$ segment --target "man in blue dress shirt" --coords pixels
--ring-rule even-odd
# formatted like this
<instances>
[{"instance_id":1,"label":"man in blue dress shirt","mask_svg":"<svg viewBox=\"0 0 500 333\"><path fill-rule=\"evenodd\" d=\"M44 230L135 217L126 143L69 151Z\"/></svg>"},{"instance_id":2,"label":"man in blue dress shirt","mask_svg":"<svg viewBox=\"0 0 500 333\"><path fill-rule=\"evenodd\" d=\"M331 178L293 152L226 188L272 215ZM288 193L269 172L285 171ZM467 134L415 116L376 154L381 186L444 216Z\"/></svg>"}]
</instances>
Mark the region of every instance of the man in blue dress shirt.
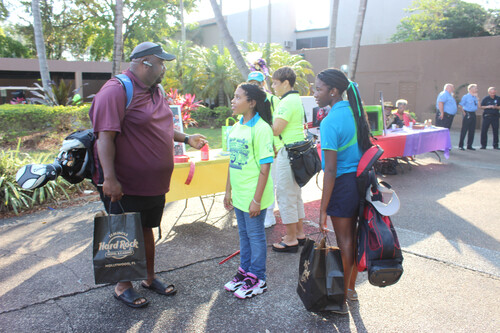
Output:
<instances>
[{"instance_id":1,"label":"man in blue dress shirt","mask_svg":"<svg viewBox=\"0 0 500 333\"><path fill-rule=\"evenodd\" d=\"M499 112L500 106L500 96L496 96L496 88L491 86L488 90L488 95L482 100L481 105L481 109L483 109L483 120L481 132L481 149L486 149L487 143L487 134L490 124L493 131L493 148L500 151L499 144L499 138L498 134L499 126L499 120L500 116Z\"/></svg>"},{"instance_id":2,"label":"man in blue dress shirt","mask_svg":"<svg viewBox=\"0 0 500 333\"><path fill-rule=\"evenodd\" d=\"M463 96L460 102L458 107L462 110L463 115L463 119L459 143L459 149L464 151L464 139L468 131L467 150L477 150L471 146L473 145L476 123L476 111L478 108L478 100L477 93L478 89L476 84L469 84L468 87L468 93Z\"/></svg>"},{"instance_id":3,"label":"man in blue dress shirt","mask_svg":"<svg viewBox=\"0 0 500 333\"><path fill-rule=\"evenodd\" d=\"M436 102L437 113L436 114L436 125L442 127L450 129L455 115L457 112L457 104L453 96L454 90L454 84L446 83L443 90L438 96Z\"/></svg>"}]
</instances>

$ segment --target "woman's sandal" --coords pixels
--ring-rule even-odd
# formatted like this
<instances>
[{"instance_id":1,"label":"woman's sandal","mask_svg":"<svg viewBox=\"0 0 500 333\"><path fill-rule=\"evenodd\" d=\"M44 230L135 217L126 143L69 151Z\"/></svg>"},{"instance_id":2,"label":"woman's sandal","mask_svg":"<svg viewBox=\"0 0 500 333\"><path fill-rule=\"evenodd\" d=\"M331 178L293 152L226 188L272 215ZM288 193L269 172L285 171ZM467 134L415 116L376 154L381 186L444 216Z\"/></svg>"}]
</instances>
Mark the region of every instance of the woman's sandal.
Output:
<instances>
[{"instance_id":1,"label":"woman's sandal","mask_svg":"<svg viewBox=\"0 0 500 333\"><path fill-rule=\"evenodd\" d=\"M160 279L156 278L155 278L152 283L148 286L143 282L142 281L141 286L147 289L149 289L156 292L157 293L162 295L169 296L176 294L177 290L173 284L166 286ZM166 289L170 288L172 289L169 292L165 292Z\"/></svg>"},{"instance_id":2,"label":"woman's sandal","mask_svg":"<svg viewBox=\"0 0 500 333\"><path fill-rule=\"evenodd\" d=\"M302 238L297 238L298 244L299 246L303 246L305 244L306 238L306 237ZM284 237L286 236L283 236L282 239L282 241L284 241Z\"/></svg>"},{"instance_id":3,"label":"woman's sandal","mask_svg":"<svg viewBox=\"0 0 500 333\"><path fill-rule=\"evenodd\" d=\"M114 297L128 306L134 308L141 308L146 306L150 303L147 299L140 295L131 287L123 292L122 294L118 295L114 291L113 293ZM139 300L144 298L145 302L136 304L135 301Z\"/></svg>"},{"instance_id":4,"label":"woman's sandal","mask_svg":"<svg viewBox=\"0 0 500 333\"><path fill-rule=\"evenodd\" d=\"M292 246L285 244L283 241L277 244L283 246L283 248L275 247L273 243L272 248L272 249L277 252L287 252L296 253L298 250L299 245L290 245Z\"/></svg>"}]
</instances>

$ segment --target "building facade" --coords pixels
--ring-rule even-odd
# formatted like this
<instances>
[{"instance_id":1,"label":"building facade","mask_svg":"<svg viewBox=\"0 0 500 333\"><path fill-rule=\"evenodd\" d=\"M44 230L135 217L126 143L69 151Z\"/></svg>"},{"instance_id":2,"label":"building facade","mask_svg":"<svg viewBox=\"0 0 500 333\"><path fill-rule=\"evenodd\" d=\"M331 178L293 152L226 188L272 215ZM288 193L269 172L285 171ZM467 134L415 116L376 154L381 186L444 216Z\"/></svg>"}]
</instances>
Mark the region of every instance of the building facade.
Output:
<instances>
[{"instance_id":1,"label":"building facade","mask_svg":"<svg viewBox=\"0 0 500 333\"><path fill-rule=\"evenodd\" d=\"M289 51L312 48L329 47L329 29L332 1L324 1L312 0L308 1L314 12L318 13L317 19L309 18L304 22L301 16L301 8L293 5L295 1L285 0L271 2L271 42L280 44ZM402 18L409 14L403 9L409 8L413 0L378 0L376 1L368 1L364 23L361 45L383 44L389 42ZM351 45L358 13L359 1L340 1L339 6L337 22L336 47L344 47ZM199 27L189 32L188 37L199 45L210 47L221 43L221 38L214 19L199 22ZM267 43L268 6L252 8L251 21L252 19L251 30L252 42ZM248 31L248 11L244 11L225 16L226 24L235 42L247 41Z\"/></svg>"}]
</instances>

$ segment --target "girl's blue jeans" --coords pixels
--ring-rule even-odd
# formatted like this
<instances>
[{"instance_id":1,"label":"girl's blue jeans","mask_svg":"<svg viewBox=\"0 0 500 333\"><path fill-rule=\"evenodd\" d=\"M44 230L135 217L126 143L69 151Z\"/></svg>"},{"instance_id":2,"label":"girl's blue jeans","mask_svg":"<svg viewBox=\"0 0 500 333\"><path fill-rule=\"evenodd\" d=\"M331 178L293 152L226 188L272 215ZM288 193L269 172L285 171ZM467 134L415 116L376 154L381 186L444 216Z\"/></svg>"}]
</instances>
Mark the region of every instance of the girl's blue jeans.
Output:
<instances>
[{"instance_id":1,"label":"girl's blue jeans","mask_svg":"<svg viewBox=\"0 0 500 333\"><path fill-rule=\"evenodd\" d=\"M255 275L260 279L266 281L266 265L267 247L265 230L264 226L264 222L266 214L266 209L261 210L261 213L256 217L251 218L248 213L235 208L234 207L238 225L240 245L240 265L242 269Z\"/></svg>"}]
</instances>

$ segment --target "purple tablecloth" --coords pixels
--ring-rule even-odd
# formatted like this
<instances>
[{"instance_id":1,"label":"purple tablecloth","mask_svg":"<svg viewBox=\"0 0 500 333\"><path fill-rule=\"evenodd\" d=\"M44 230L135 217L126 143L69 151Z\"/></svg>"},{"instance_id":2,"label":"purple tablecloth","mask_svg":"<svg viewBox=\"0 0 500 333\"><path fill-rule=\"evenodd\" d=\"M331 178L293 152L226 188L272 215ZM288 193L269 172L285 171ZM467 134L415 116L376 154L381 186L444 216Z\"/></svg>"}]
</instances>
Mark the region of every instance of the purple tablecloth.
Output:
<instances>
[{"instance_id":1,"label":"purple tablecloth","mask_svg":"<svg viewBox=\"0 0 500 333\"><path fill-rule=\"evenodd\" d=\"M428 152L439 150L443 150L445 158L449 159L449 152L451 148L451 142L449 130L447 128L437 127L421 130L409 130L405 131L407 135L404 151L404 156L412 156Z\"/></svg>"}]
</instances>

